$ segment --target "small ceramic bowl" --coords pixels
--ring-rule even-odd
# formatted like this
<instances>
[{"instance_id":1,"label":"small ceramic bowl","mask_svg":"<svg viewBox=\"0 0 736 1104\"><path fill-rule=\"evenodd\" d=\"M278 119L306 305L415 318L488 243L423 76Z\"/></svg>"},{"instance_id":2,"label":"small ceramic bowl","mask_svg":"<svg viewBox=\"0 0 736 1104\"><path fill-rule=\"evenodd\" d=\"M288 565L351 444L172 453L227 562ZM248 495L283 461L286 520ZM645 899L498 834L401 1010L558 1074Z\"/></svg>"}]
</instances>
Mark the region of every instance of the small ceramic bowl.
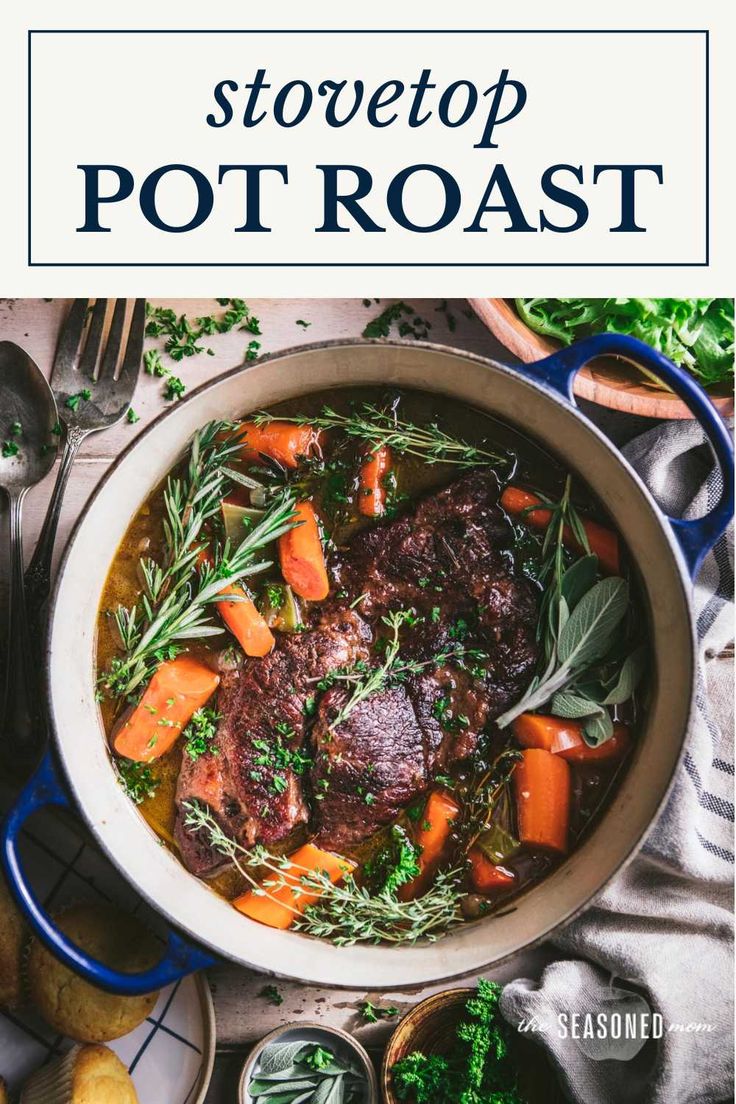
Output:
<instances>
[{"instance_id":1,"label":"small ceramic bowl","mask_svg":"<svg viewBox=\"0 0 736 1104\"><path fill-rule=\"evenodd\" d=\"M455 988L435 994L416 1005L397 1026L385 1050L380 1077L384 1104L401 1104L394 1090L391 1070L398 1061L415 1052L427 1054L449 1054L455 1041L455 1030L463 1017L466 1001L476 992L473 988ZM521 1036L518 1040L519 1085L524 1099L531 1104L565 1104L566 1099L557 1085L555 1077L542 1049Z\"/></svg>"},{"instance_id":2,"label":"small ceramic bowl","mask_svg":"<svg viewBox=\"0 0 736 1104\"><path fill-rule=\"evenodd\" d=\"M276 1042L286 1043L302 1041L322 1046L333 1051L336 1055L351 1056L356 1060L365 1076L366 1084L365 1104L380 1104L377 1077L371 1060L365 1049L347 1031L311 1022L286 1024L274 1030L257 1043L251 1051L242 1070L239 1086L238 1104L253 1104L254 1099L247 1089L261 1053L266 1046Z\"/></svg>"}]
</instances>

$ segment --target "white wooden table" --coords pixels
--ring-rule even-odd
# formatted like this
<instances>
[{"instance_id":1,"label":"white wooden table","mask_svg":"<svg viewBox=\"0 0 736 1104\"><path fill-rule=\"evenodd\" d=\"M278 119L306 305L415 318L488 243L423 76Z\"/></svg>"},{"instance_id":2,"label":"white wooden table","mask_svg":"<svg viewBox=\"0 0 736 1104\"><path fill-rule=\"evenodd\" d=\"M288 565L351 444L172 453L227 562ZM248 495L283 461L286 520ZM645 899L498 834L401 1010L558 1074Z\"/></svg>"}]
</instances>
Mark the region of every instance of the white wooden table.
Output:
<instances>
[{"instance_id":1,"label":"white wooden table","mask_svg":"<svg viewBox=\"0 0 736 1104\"><path fill-rule=\"evenodd\" d=\"M381 994L350 990L319 989L288 982L277 983L283 1002L278 1007L260 995L267 978L232 965L221 965L210 972L217 1018L219 1057L208 1103L234 1100L234 1075L247 1045L281 1023L291 1020L316 1020L345 1027L371 1047L378 1047L391 1029L391 1023L363 1024L358 1014L359 1003L367 997L406 1009L424 995L444 987L438 986L420 991L397 991ZM249 300L250 309L261 321L263 352L329 339L359 336L367 323L390 301L365 306L362 300L299 300ZM132 404L141 420L132 425L125 421L109 431L88 437L72 473L61 517L57 557L83 505L103 474L126 445L167 405L162 397L162 380L142 375ZM59 330L69 304L66 300L4 300L0 302L0 339L14 341L26 349L45 373L49 374ZM443 310L438 300L412 300L418 314L432 321L431 340L505 359L511 359L474 317L468 317L466 302L452 299ZM205 339L216 355L203 354L183 362L175 369L189 390L242 362L251 335L238 330ZM55 475L54 471L28 496L24 527L27 558L31 552L41 525ZM500 969L487 973L499 980L538 974L551 952L543 948L514 958ZM221 311L214 300L154 301L156 305L169 306L192 317ZM627 424L632 433L639 420L631 418ZM448 324L448 311L456 323L452 332ZM311 323L306 329L296 323L299 319Z\"/></svg>"}]
</instances>

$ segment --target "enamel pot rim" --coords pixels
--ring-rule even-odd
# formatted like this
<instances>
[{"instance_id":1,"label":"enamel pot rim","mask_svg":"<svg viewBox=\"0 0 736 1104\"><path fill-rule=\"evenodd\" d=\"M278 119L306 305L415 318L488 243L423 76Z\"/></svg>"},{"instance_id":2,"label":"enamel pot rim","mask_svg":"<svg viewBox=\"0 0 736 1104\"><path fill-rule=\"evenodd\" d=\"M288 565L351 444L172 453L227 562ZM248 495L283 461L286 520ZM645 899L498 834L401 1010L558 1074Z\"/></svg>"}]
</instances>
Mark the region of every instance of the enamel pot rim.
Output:
<instances>
[{"instance_id":1,"label":"enamel pot rim","mask_svg":"<svg viewBox=\"0 0 736 1104\"><path fill-rule=\"evenodd\" d=\"M582 911L633 857L668 796L680 759L692 710L696 651L690 603L691 584L677 540L644 484L603 434L558 393L505 365L468 352L426 342L337 340L279 351L217 377L153 421L114 462L83 509L64 552L51 603L46 658L50 716L59 759L79 809L104 852L145 899L174 926L219 955L266 973L334 987L378 989L455 979L498 963L541 941ZM636 755L607 812L579 848L550 876L521 895L509 911L458 927L437 943L397 947L356 945L345 949L298 933L272 931L244 917L188 872L160 842L119 787L110 766L94 691L94 631L101 584L112 557L106 553L114 534L122 535L136 509L175 461L194 427L217 416L230 418L276 401L334 387L373 384L432 391L479 408L526 431L579 473L606 504L633 552L650 610L656 668L654 704ZM567 428L557 448L544 437L552 420ZM343 366L352 356L359 367L353 379ZM658 661L666 641L671 672ZM274 392L274 399L248 398L257 392ZM584 448L576 463L564 452ZM136 473L143 482L132 488L130 480ZM649 563L650 554L659 563L655 573ZM111 521L117 508L127 515ZM227 396L227 412L217 404ZM626 525L630 511L638 523Z\"/></svg>"}]
</instances>

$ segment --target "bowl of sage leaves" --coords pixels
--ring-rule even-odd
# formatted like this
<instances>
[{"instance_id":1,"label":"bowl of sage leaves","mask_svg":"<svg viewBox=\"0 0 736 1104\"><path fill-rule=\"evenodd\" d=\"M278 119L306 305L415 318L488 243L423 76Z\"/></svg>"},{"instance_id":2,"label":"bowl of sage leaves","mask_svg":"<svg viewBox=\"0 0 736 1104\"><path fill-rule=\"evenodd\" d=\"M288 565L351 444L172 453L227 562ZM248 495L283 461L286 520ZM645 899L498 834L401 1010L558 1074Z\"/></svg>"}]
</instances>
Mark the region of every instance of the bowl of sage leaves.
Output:
<instances>
[{"instance_id":1,"label":"bowl of sage leaves","mask_svg":"<svg viewBox=\"0 0 736 1104\"><path fill-rule=\"evenodd\" d=\"M313 1023L300 1023L283 1026L270 1033L253 1048L242 1071L240 1083L240 1104L379 1104L376 1074L368 1054L358 1042L341 1029Z\"/></svg>"}]
</instances>

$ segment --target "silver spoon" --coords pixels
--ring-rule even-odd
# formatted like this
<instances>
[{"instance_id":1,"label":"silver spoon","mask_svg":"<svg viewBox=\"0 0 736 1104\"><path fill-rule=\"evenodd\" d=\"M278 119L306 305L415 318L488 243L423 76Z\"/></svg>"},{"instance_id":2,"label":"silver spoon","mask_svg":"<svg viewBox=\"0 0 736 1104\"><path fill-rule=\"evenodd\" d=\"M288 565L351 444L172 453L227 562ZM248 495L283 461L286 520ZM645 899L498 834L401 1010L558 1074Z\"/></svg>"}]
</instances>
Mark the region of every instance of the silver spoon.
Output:
<instances>
[{"instance_id":1,"label":"silver spoon","mask_svg":"<svg viewBox=\"0 0 736 1104\"><path fill-rule=\"evenodd\" d=\"M59 441L54 434L58 419L56 404L48 383L35 363L26 352L12 342L4 341L0 343L0 486L7 494L9 505L10 570L5 665L0 729L6 755L16 767L28 766L40 749L45 728L39 672L34 671L23 587L22 505L27 491L47 474L53 465Z\"/></svg>"}]
</instances>

